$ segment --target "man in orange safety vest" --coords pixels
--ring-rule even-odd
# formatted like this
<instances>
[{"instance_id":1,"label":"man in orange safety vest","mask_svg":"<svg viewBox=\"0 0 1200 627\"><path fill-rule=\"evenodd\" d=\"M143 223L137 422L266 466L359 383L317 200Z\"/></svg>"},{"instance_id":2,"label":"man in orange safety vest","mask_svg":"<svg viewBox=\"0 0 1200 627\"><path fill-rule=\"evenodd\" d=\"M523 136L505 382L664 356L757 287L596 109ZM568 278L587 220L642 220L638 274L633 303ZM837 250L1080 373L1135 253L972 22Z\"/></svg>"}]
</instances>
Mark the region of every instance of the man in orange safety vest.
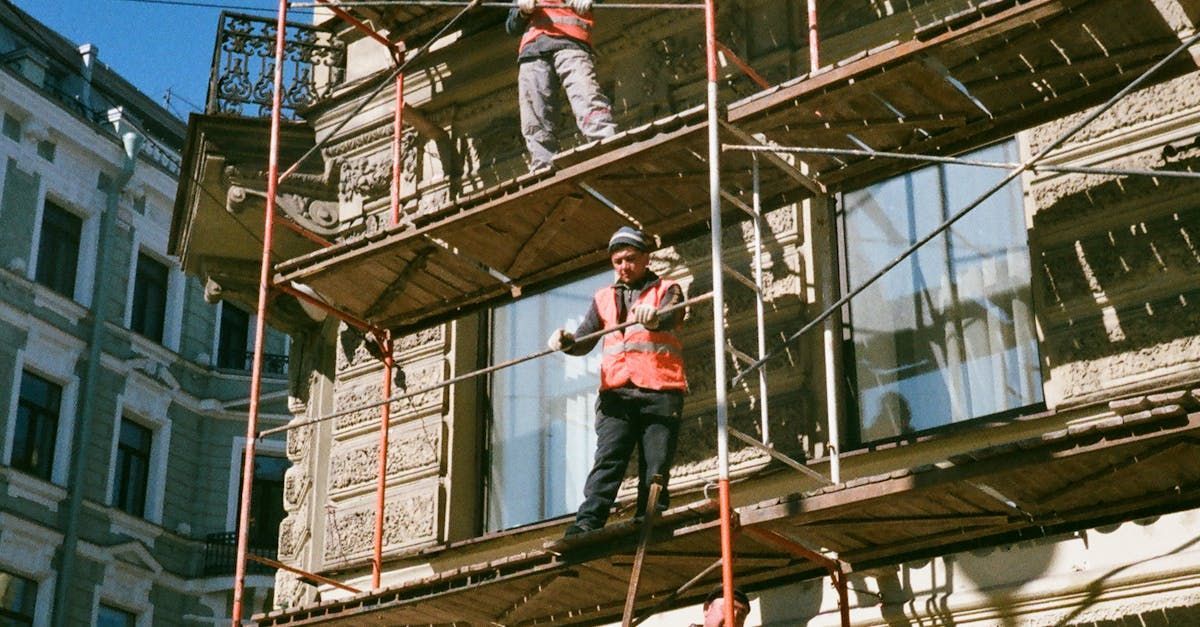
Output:
<instances>
[{"instance_id":1,"label":"man in orange safety vest","mask_svg":"<svg viewBox=\"0 0 1200 627\"><path fill-rule=\"evenodd\" d=\"M596 406L597 448L593 467L585 482L584 501L577 513L575 522L566 529L567 536L603 528L635 447L640 447L638 495L635 517L645 514L651 477L661 474L664 484L657 509L665 510L669 500L666 487L677 443L683 399L687 389L681 343L676 334L685 314L681 309L662 311L684 301L682 288L673 281L661 278L648 268L650 243L645 233L624 226L611 236L608 250L616 282L597 291L585 318L573 334L558 328L547 341L550 348L578 356L587 354L600 339L577 342L573 338L631 321L636 324L603 336L600 390Z\"/></svg>"},{"instance_id":2,"label":"man in orange safety vest","mask_svg":"<svg viewBox=\"0 0 1200 627\"><path fill-rule=\"evenodd\" d=\"M564 88L579 129L588 139L601 139L616 133L609 99L603 94L596 79L591 33L594 24L591 0L516 0L505 23L508 34L521 36L518 57L518 88L521 129L530 157L530 172L553 168L553 158L559 147L556 135L560 104L559 88Z\"/></svg>"}]
</instances>

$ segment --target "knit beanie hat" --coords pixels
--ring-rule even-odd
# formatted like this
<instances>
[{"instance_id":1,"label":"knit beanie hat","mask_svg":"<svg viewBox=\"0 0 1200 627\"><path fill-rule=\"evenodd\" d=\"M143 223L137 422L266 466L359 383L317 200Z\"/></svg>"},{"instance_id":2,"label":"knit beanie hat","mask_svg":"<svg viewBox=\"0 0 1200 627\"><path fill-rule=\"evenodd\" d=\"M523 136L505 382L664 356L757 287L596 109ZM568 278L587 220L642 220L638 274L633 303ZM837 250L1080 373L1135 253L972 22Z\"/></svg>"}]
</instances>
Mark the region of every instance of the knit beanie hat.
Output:
<instances>
[{"instance_id":1,"label":"knit beanie hat","mask_svg":"<svg viewBox=\"0 0 1200 627\"><path fill-rule=\"evenodd\" d=\"M641 231L631 227L623 226L616 231L611 237L608 244L608 251L610 254L617 248L623 246L628 246L643 252L648 252L650 247L647 236Z\"/></svg>"}]
</instances>

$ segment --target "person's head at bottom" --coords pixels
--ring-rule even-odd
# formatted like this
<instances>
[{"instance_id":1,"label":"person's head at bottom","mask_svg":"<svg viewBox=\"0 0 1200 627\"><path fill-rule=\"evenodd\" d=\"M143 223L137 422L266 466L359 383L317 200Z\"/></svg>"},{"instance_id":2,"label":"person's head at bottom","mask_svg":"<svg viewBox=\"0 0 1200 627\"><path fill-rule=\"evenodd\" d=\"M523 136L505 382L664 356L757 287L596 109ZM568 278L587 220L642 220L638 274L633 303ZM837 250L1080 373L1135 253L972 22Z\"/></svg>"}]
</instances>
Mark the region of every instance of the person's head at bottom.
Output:
<instances>
[{"instance_id":1,"label":"person's head at bottom","mask_svg":"<svg viewBox=\"0 0 1200 627\"><path fill-rule=\"evenodd\" d=\"M727 627L724 621L725 614L724 595L723 587L718 584L710 592L706 598L703 606L704 616L704 627ZM750 612L750 606L748 596L736 586L733 590L734 612L734 627L743 627Z\"/></svg>"}]
</instances>

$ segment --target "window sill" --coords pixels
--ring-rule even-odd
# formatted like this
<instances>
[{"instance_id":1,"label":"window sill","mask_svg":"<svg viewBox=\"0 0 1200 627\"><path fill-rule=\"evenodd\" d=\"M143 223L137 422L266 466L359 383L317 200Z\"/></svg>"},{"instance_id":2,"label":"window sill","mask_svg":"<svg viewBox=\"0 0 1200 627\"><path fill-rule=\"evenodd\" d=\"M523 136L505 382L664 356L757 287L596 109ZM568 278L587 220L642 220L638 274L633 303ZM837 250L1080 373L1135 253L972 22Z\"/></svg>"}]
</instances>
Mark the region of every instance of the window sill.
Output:
<instances>
[{"instance_id":1,"label":"window sill","mask_svg":"<svg viewBox=\"0 0 1200 627\"><path fill-rule=\"evenodd\" d=\"M110 526L109 531L114 534L120 534L141 542L150 548L154 548L155 540L164 533L163 529L156 524L145 519L139 518L110 506L108 510L110 517Z\"/></svg>"},{"instance_id":2,"label":"window sill","mask_svg":"<svg viewBox=\"0 0 1200 627\"><path fill-rule=\"evenodd\" d=\"M35 305L52 311L67 318L71 323L77 325L87 316L88 308L70 298L63 296L36 282L33 301Z\"/></svg>"},{"instance_id":3,"label":"window sill","mask_svg":"<svg viewBox=\"0 0 1200 627\"><path fill-rule=\"evenodd\" d=\"M49 482L14 469L4 469L8 484L7 491L8 496L14 498L21 498L40 505L53 512L58 512L58 506L66 497L66 490Z\"/></svg>"}]
</instances>

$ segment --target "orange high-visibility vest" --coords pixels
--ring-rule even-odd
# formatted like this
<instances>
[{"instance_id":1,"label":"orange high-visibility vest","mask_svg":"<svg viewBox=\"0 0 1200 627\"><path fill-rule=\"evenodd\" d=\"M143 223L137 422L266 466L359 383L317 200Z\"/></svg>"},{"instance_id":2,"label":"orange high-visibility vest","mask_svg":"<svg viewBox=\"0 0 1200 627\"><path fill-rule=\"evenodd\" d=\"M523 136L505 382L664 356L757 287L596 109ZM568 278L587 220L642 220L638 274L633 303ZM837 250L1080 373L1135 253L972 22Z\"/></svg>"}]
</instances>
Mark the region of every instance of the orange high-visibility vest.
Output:
<instances>
[{"instance_id":1,"label":"orange high-visibility vest","mask_svg":"<svg viewBox=\"0 0 1200 627\"><path fill-rule=\"evenodd\" d=\"M630 383L645 389L668 391L687 391L681 343L672 330L650 330L639 324L603 336L600 390L618 388ZM618 325L618 293L612 286L603 288L596 293L594 300L603 327L608 328ZM642 288L634 304L647 304L658 308L675 282L659 279Z\"/></svg>"},{"instance_id":2,"label":"orange high-visibility vest","mask_svg":"<svg viewBox=\"0 0 1200 627\"><path fill-rule=\"evenodd\" d=\"M519 51L539 36L546 35L557 37L567 37L591 45L591 33L594 23L591 11L581 16L565 6L548 6L543 8L538 8L531 14L529 25L522 37L519 46ZM561 3L552 1L542 0L542 4L550 4L561 5Z\"/></svg>"}]
</instances>

